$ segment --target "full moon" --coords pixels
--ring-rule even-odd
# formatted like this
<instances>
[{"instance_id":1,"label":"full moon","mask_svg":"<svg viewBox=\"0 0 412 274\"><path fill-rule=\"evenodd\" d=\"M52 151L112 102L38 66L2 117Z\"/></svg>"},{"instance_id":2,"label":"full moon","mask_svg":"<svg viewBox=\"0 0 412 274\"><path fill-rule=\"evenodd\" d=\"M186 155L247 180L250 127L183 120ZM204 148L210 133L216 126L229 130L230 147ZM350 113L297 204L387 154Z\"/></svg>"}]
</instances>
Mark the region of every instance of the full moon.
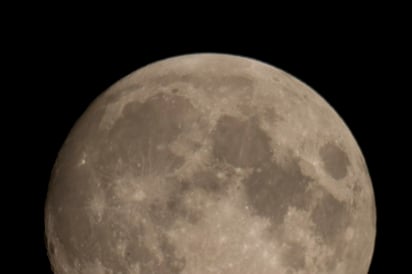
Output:
<instances>
[{"instance_id":1,"label":"full moon","mask_svg":"<svg viewBox=\"0 0 412 274\"><path fill-rule=\"evenodd\" d=\"M192 54L166 59L146 66L118 81L94 101L74 125L59 153L53 169L45 205L45 231L48 254L54 273L59 274L342 274L367 274L371 262L376 234L376 210L372 185L363 155L349 129L328 103L308 86L282 70L250 58L221 54Z\"/></svg>"}]
</instances>

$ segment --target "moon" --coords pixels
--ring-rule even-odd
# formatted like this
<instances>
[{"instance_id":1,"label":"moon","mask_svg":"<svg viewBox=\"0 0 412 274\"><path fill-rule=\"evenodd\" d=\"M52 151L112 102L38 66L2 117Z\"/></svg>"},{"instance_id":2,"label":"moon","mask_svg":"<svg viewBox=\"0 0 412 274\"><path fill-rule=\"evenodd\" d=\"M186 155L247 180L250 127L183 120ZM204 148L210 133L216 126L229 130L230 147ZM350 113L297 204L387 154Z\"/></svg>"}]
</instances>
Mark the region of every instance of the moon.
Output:
<instances>
[{"instance_id":1,"label":"moon","mask_svg":"<svg viewBox=\"0 0 412 274\"><path fill-rule=\"evenodd\" d=\"M45 205L45 231L48 254L54 274L266 274L280 273L291 274L318 273L367 274L373 253L376 231L376 210L372 184L363 155L352 134L340 117L326 101L308 86L282 70L253 59L226 54L191 54L166 59L141 68L117 82L95 100L74 125L59 153L53 169Z\"/></svg>"}]
</instances>

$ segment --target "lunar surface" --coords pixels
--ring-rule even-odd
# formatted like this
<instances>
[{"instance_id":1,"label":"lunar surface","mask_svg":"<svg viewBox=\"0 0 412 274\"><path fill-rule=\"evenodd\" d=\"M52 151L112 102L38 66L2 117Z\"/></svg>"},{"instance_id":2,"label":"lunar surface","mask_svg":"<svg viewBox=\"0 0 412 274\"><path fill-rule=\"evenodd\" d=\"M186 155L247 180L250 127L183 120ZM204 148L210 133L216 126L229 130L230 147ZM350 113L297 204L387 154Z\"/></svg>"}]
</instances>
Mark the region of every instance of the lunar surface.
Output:
<instances>
[{"instance_id":1,"label":"lunar surface","mask_svg":"<svg viewBox=\"0 0 412 274\"><path fill-rule=\"evenodd\" d=\"M117 82L94 101L76 123L60 151L52 173L45 209L46 244L53 271L57 274L322 274L367 274L373 252L376 229L376 212L372 185L362 153L348 128L332 108L308 86L281 70L249 58L219 54L195 54L170 58L144 67Z\"/></svg>"}]
</instances>

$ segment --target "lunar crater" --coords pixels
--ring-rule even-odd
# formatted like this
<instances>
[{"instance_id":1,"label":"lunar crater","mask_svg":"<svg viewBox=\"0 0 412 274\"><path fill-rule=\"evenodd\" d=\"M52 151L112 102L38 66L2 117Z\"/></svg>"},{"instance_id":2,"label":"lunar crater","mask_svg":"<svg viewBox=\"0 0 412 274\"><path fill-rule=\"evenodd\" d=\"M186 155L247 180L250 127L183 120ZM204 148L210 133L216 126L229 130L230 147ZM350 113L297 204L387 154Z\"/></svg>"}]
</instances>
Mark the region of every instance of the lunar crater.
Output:
<instances>
[{"instance_id":1,"label":"lunar crater","mask_svg":"<svg viewBox=\"0 0 412 274\"><path fill-rule=\"evenodd\" d=\"M343 178L346 176L349 163L348 155L337 145L333 143L327 143L321 147L319 153L323 162L324 167L327 173L335 179L338 180Z\"/></svg>"}]
</instances>

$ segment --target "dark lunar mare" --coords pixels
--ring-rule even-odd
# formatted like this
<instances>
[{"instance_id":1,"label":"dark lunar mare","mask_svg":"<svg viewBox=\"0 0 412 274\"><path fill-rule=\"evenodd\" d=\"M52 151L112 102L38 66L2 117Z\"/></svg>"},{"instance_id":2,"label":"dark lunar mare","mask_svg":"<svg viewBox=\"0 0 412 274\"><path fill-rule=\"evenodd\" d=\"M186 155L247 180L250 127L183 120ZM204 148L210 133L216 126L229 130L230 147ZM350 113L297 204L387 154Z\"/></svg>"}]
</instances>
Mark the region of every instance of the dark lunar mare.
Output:
<instances>
[{"instance_id":1,"label":"dark lunar mare","mask_svg":"<svg viewBox=\"0 0 412 274\"><path fill-rule=\"evenodd\" d=\"M219 119L212 137L214 142L213 153L217 160L238 167L254 167L252 174L243 180L247 200L254 213L259 216L270 220L272 230L279 234L283 224L284 218L290 206L294 206L298 209L307 210L315 198L309 184L313 187L314 179L303 174L298 164L299 160L292 151L288 152L289 157L280 163L273 160L272 153L276 154L277 150L270 147L270 138L260 126L258 119L253 118L243 121L237 118L226 115ZM325 244L332 246L343 234L350 221L346 205L333 197L328 191L321 189L323 196L316 201L316 205L311 213L312 219L316 227L315 231L323 240ZM327 170L332 176L340 178L345 175L348 162L346 154L335 145L329 144L321 148L320 152ZM298 242L290 241L285 252L287 261L287 254L294 254L292 262L288 264L297 269L305 268L304 253L304 247ZM329 271L332 271L335 264L342 256L341 250L335 249L335 256L331 256L328 260Z\"/></svg>"},{"instance_id":2,"label":"dark lunar mare","mask_svg":"<svg viewBox=\"0 0 412 274\"><path fill-rule=\"evenodd\" d=\"M89 127L94 131L93 142L89 147L99 146L99 150L87 150L87 165L79 166L81 147L76 143L71 144L73 137L66 146L79 147L78 153L63 150L56 165L61 170L54 173L48 197L48 207L57 239L47 239L51 256L55 254L53 241L58 240L64 248L68 263L73 267L77 262L82 265L99 260L104 267L126 273L129 266L136 263L140 264L142 274L168 273L175 274L181 273L185 265L184 258L177 257L174 247L167 238L163 228L167 218L169 223L173 222L173 215L169 216L165 208L174 208L173 201L154 201L147 207L158 239L163 258L162 262L143 242L146 232L142 223L131 224L122 208L144 211L145 205L136 206L124 205L121 197L116 196L114 181L126 174L131 174L137 177L152 174L160 176L184 164L184 159L174 154L168 149L168 145L189 128L199 115L188 100L178 95L156 94L142 103L135 101L126 105L121 116L109 131ZM101 220L94 219L86 209L98 188L102 189L105 203ZM125 258L115 248L119 241L127 242ZM84 118L77 124L84 132L88 132L88 121ZM180 208L175 214L189 215L188 209Z\"/></svg>"}]
</instances>

